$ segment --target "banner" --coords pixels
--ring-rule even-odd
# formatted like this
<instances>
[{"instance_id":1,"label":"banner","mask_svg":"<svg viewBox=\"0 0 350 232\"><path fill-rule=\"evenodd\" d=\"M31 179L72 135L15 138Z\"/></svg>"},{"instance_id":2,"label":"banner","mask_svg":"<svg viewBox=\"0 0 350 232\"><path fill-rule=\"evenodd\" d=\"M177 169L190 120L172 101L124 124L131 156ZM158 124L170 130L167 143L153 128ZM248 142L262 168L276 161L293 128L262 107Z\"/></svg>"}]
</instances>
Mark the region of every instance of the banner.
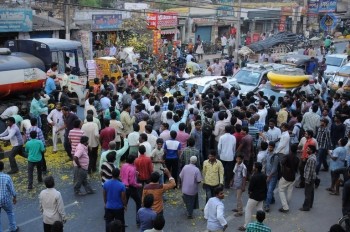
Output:
<instances>
[{"instance_id":1,"label":"banner","mask_svg":"<svg viewBox=\"0 0 350 232\"><path fill-rule=\"evenodd\" d=\"M336 16L332 13L327 13L329 14L324 15L321 20L320 23L320 27L322 30L330 32L332 30L336 27L338 21Z\"/></svg>"},{"instance_id":2,"label":"banner","mask_svg":"<svg viewBox=\"0 0 350 232\"><path fill-rule=\"evenodd\" d=\"M153 30L162 28L167 27L177 27L178 23L178 18L177 13L173 12L165 12L159 13L155 12L153 13L148 13L147 15L148 29L152 29Z\"/></svg>"},{"instance_id":3,"label":"banner","mask_svg":"<svg viewBox=\"0 0 350 232\"><path fill-rule=\"evenodd\" d=\"M159 30L154 30L153 33L153 54L157 55L158 53L159 55L159 49L161 45L161 31Z\"/></svg>"},{"instance_id":4,"label":"banner","mask_svg":"<svg viewBox=\"0 0 350 232\"><path fill-rule=\"evenodd\" d=\"M94 30L114 30L120 28L122 24L122 15L120 14L95 14L97 15L92 15L92 20L91 29Z\"/></svg>"},{"instance_id":5,"label":"banner","mask_svg":"<svg viewBox=\"0 0 350 232\"><path fill-rule=\"evenodd\" d=\"M0 32L28 32L32 31L32 10L30 9L0 9Z\"/></svg>"},{"instance_id":6,"label":"banner","mask_svg":"<svg viewBox=\"0 0 350 232\"><path fill-rule=\"evenodd\" d=\"M326 12L335 12L336 10L337 4L337 0L320 0L318 11L319 12L323 13Z\"/></svg>"},{"instance_id":7,"label":"banner","mask_svg":"<svg viewBox=\"0 0 350 232\"><path fill-rule=\"evenodd\" d=\"M230 16L234 16L233 0L218 0L218 4L220 4L219 8L218 6L217 9L217 16L220 17Z\"/></svg>"},{"instance_id":8,"label":"banner","mask_svg":"<svg viewBox=\"0 0 350 232\"><path fill-rule=\"evenodd\" d=\"M309 0L308 5L308 15L317 15L318 13L319 1L317 0Z\"/></svg>"}]
</instances>

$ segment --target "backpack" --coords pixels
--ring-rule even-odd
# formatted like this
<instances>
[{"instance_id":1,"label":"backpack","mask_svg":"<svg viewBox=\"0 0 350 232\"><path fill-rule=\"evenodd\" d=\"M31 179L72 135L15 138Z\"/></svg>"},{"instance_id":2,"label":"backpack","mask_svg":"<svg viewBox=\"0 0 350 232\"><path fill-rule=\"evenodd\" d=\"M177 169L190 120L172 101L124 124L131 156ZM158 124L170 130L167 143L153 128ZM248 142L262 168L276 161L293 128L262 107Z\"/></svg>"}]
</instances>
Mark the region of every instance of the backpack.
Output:
<instances>
[{"instance_id":1,"label":"backpack","mask_svg":"<svg viewBox=\"0 0 350 232\"><path fill-rule=\"evenodd\" d=\"M202 128L203 137L210 138L210 137L212 134L214 128L213 123L208 120L209 119L205 117Z\"/></svg>"},{"instance_id":2,"label":"backpack","mask_svg":"<svg viewBox=\"0 0 350 232\"><path fill-rule=\"evenodd\" d=\"M278 161L277 170L277 175L278 181L282 176L282 169L280 160L279 155L280 154L277 153L273 154L273 155L270 161L271 166L274 162L274 160L277 156Z\"/></svg>"}]
</instances>

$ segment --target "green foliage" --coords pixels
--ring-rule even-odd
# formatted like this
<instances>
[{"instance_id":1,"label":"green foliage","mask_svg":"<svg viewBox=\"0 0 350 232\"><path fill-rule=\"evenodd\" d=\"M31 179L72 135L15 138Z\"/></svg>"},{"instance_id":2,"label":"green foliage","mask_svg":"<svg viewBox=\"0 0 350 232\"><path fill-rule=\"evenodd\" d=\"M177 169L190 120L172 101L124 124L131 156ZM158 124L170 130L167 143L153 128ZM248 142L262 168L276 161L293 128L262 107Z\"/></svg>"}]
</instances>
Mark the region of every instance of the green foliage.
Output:
<instances>
[{"instance_id":1,"label":"green foliage","mask_svg":"<svg viewBox=\"0 0 350 232\"><path fill-rule=\"evenodd\" d=\"M83 6L98 7L100 6L100 0L79 0L79 4Z\"/></svg>"}]
</instances>

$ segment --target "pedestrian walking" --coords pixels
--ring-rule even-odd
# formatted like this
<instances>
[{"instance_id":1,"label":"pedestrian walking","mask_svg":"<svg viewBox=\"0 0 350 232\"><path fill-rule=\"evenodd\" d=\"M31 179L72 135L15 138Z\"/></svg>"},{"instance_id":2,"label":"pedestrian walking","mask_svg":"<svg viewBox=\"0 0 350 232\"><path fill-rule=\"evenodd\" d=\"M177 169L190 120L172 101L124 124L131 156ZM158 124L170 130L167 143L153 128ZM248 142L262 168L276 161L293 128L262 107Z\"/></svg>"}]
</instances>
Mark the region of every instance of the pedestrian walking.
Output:
<instances>
[{"instance_id":1,"label":"pedestrian walking","mask_svg":"<svg viewBox=\"0 0 350 232\"><path fill-rule=\"evenodd\" d=\"M60 139L62 144L64 144L64 130L62 129L64 125L62 109L62 107L61 103L57 103L55 109L52 110L47 117L48 124L49 123L52 127L52 135L53 149L53 153L57 153L57 146L58 138Z\"/></svg>"},{"instance_id":2,"label":"pedestrian walking","mask_svg":"<svg viewBox=\"0 0 350 232\"><path fill-rule=\"evenodd\" d=\"M187 211L187 216L188 220L193 218L193 210L199 208L198 191L198 186L199 184L202 180L202 176L198 167L196 166L197 162L197 156L191 156L190 160L190 164L185 165L179 175L182 183L182 197L186 207Z\"/></svg>"},{"instance_id":3,"label":"pedestrian walking","mask_svg":"<svg viewBox=\"0 0 350 232\"><path fill-rule=\"evenodd\" d=\"M309 210L313 207L314 195L314 188L316 176L316 163L317 165L316 157L315 152L316 154L316 147L313 145L308 145L307 152L308 154L308 158L306 162L304 170L305 186L305 190L304 195L305 193L305 199L303 205L300 209L302 211L311 211Z\"/></svg>"},{"instance_id":4,"label":"pedestrian walking","mask_svg":"<svg viewBox=\"0 0 350 232\"><path fill-rule=\"evenodd\" d=\"M157 217L157 213L154 211L153 211L151 207L152 207L154 200L154 199L153 195L149 194L145 196L143 202L143 207L139 209L136 216L137 224L138 224L140 228L140 232L144 232L145 230L152 229L153 227L153 222L156 218Z\"/></svg>"},{"instance_id":5,"label":"pedestrian walking","mask_svg":"<svg viewBox=\"0 0 350 232\"><path fill-rule=\"evenodd\" d=\"M110 223L115 220L120 220L123 225L122 232L126 231L125 230L125 222L124 213L127 208L126 193L126 189L124 184L119 180L120 170L117 168L112 171L112 179L105 182L103 186L103 195L105 210L105 216L104 216L106 223L106 232L110 232L109 227Z\"/></svg>"},{"instance_id":6,"label":"pedestrian walking","mask_svg":"<svg viewBox=\"0 0 350 232\"><path fill-rule=\"evenodd\" d=\"M243 162L243 158L241 155L237 155L236 158L236 163L233 172L234 174L233 187L236 191L236 195L237 205L236 209L233 209L234 212L236 217L244 215L243 214L243 208L242 195L244 191L245 193L245 189L247 174L247 169Z\"/></svg>"},{"instance_id":7,"label":"pedestrian walking","mask_svg":"<svg viewBox=\"0 0 350 232\"><path fill-rule=\"evenodd\" d=\"M80 140L80 142L77 146L74 156L74 162L73 160L74 170L74 190L75 194L81 196L86 195L80 191L81 186L83 185L87 194L92 194L95 192L94 191L91 187L89 182L87 178L88 172L89 159L88 152L88 142L89 138L86 136L82 136Z\"/></svg>"},{"instance_id":8,"label":"pedestrian walking","mask_svg":"<svg viewBox=\"0 0 350 232\"><path fill-rule=\"evenodd\" d=\"M64 207L64 203L60 192L55 189L55 182L53 176L47 176L44 180L45 185L46 189L42 190L39 195L39 202L40 210L43 216L43 220L44 232L53 232L53 224L60 222L65 224L66 220L66 216Z\"/></svg>"},{"instance_id":9,"label":"pedestrian walking","mask_svg":"<svg viewBox=\"0 0 350 232\"><path fill-rule=\"evenodd\" d=\"M43 156L41 155L45 152L45 148L41 140L37 139L37 132L35 131L31 131L30 133L30 137L31 139L27 142L25 146L25 150L28 155L28 190L32 190L33 188L33 175L34 167L38 168L37 169L37 177L38 183L42 183L42 160Z\"/></svg>"},{"instance_id":10,"label":"pedestrian walking","mask_svg":"<svg viewBox=\"0 0 350 232\"><path fill-rule=\"evenodd\" d=\"M219 186L214 189L214 194L215 196L210 198L205 206L204 211L204 217L207 221L207 228L209 232L217 232L224 231L227 229L228 225L226 220L224 216L224 205L222 201L225 198L223 188L222 186Z\"/></svg>"},{"instance_id":11,"label":"pedestrian walking","mask_svg":"<svg viewBox=\"0 0 350 232\"><path fill-rule=\"evenodd\" d=\"M264 211L258 210L256 214L256 217L257 221L255 222L249 223L247 226L246 232L271 232L271 229L262 222L265 220L266 215Z\"/></svg>"},{"instance_id":12,"label":"pedestrian walking","mask_svg":"<svg viewBox=\"0 0 350 232\"><path fill-rule=\"evenodd\" d=\"M11 177L8 175L3 173L4 168L4 164L1 160L0 163L0 206L6 213L8 218L9 224L9 231L14 232L15 232L19 231L19 227L16 224L15 215L13 211L13 205L17 204L17 200L16 196L17 196ZM2 230L1 219L0 221L0 231Z\"/></svg>"}]
</instances>

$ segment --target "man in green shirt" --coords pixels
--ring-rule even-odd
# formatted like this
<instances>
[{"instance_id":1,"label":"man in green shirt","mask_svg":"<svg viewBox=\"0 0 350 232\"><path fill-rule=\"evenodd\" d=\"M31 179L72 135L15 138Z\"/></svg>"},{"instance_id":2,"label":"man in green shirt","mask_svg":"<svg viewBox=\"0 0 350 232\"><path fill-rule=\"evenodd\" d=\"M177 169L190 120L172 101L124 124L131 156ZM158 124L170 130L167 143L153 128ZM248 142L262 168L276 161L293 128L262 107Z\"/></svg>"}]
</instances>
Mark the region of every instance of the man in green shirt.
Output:
<instances>
[{"instance_id":1,"label":"man in green shirt","mask_svg":"<svg viewBox=\"0 0 350 232\"><path fill-rule=\"evenodd\" d=\"M31 131L30 134L30 138L31 138L25 145L25 150L28 155L28 190L34 189L33 188L33 174L34 168L36 165L37 169L37 174L38 182L41 183L42 181L42 153L46 152L45 151L45 148L43 143L41 140L37 139L37 132L35 131Z\"/></svg>"}]
</instances>

